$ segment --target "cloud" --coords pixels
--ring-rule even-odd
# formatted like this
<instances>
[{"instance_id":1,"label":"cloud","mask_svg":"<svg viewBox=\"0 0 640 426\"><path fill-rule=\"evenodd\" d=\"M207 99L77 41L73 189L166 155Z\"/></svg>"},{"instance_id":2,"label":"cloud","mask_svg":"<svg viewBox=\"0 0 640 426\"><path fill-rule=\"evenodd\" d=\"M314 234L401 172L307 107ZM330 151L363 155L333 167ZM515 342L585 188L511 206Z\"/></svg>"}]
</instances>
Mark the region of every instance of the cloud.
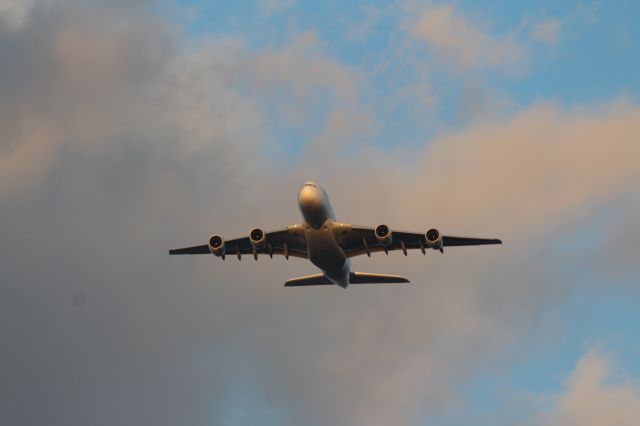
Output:
<instances>
[{"instance_id":1,"label":"cloud","mask_svg":"<svg viewBox=\"0 0 640 426\"><path fill-rule=\"evenodd\" d=\"M605 231L605 235L598 247L593 253L589 261L597 267L599 278L603 281L614 281L628 284L623 287L628 298L640 295L640 288L636 285L637 277L640 272L640 265L638 264L636 246L640 236L640 195L637 191L630 194L622 194L616 201L617 209L611 212L610 218L604 221L600 225Z\"/></svg>"},{"instance_id":2,"label":"cloud","mask_svg":"<svg viewBox=\"0 0 640 426\"><path fill-rule=\"evenodd\" d=\"M382 12L378 7L368 5L360 8L360 13L362 16L359 23L350 26L346 33L347 38L351 40L364 40L371 31L379 22L381 18Z\"/></svg>"},{"instance_id":3,"label":"cloud","mask_svg":"<svg viewBox=\"0 0 640 426\"><path fill-rule=\"evenodd\" d=\"M531 327L541 309L561 302L570 288L572 273L540 253L548 251L549 239L561 238L564 227L582 217L587 217L619 195L633 191L640 177L633 160L640 113L640 108L622 101L586 108L567 108L551 103L540 103L524 109L506 119L485 120L463 130L439 136L406 153L403 148L379 150L364 145L350 155L341 156L337 147L325 155L333 161L304 162L296 173L300 177L312 175L327 187L339 220L369 224L386 223L400 229L423 229L434 224L446 232L476 235L499 236L505 240L505 248L462 251L450 250L442 257L403 261L401 256L378 256L372 261L355 259L354 269L406 273L417 284L408 295L397 289L383 289L385 295L359 293L345 304L364 297L366 307L355 317L338 308L336 322L350 324L350 329L335 334L330 348L317 348L304 359L312 361L318 376L305 371L305 366L288 365L291 375L305 377L317 384L307 390L312 406L296 398L292 414L296 422L314 422L317 416L335 421L413 424L416 419L456 407L456 388L462 379L511 345L517 331ZM266 382L283 384L271 394L283 407L297 391L296 380L275 378L282 355L276 349L265 366ZM357 388L359 396L351 398L338 390ZM383 297L393 297L395 304L386 305ZM332 412L335 418L323 413L322 407ZM314 333L328 332L322 328L314 328ZM350 401L351 408L344 406L343 398Z\"/></svg>"},{"instance_id":4,"label":"cloud","mask_svg":"<svg viewBox=\"0 0 640 426\"><path fill-rule=\"evenodd\" d=\"M2 0L0 3L0 23L5 25L12 30L19 30L24 26L35 3L35 0Z\"/></svg>"},{"instance_id":5,"label":"cloud","mask_svg":"<svg viewBox=\"0 0 640 426\"><path fill-rule=\"evenodd\" d=\"M640 416L640 387L629 381L614 381L611 376L611 361L608 356L602 354L596 350L591 350L582 356L578 362L574 371L568 379L565 392L555 398L553 410L541 417L540 425L549 426L571 426L575 425L588 426L610 425L615 426L625 426L635 424Z\"/></svg>"},{"instance_id":6,"label":"cloud","mask_svg":"<svg viewBox=\"0 0 640 426\"><path fill-rule=\"evenodd\" d=\"M561 20L554 18L548 18L548 19L538 22L534 25L532 35L533 39L537 41L543 42L549 44L556 44L559 39L559 35L561 27Z\"/></svg>"},{"instance_id":7,"label":"cloud","mask_svg":"<svg viewBox=\"0 0 640 426\"><path fill-rule=\"evenodd\" d=\"M251 172L260 161L255 152L261 143L260 118L254 103L234 90L233 81L242 55L226 44L209 45L200 51L174 50L173 43L180 40L169 25L131 5L94 2L88 8L78 4L62 4L27 21L21 31L0 34L0 54L11 61L0 61L0 126L4 131L0 144L0 198L3 204L2 251L12 266L3 271L3 295L0 305L2 321L8 321L1 334L13 347L2 354L3 363L22 365L3 376L3 388L12 395L2 402L3 421L9 424L68 423L114 424L195 424L221 383L219 371L208 373L209 360L192 370L183 363L198 356L194 345L176 341L201 333L187 324L200 322L184 316L198 296L173 305L182 325L164 323L174 330L163 333L148 321L168 307L148 284L159 279L141 271L155 269L146 261L166 258L168 246L200 236L186 229L200 220L200 231L210 227L212 216L231 216L220 199L242 200L233 194L261 192L259 188L248 191L260 180ZM29 248L37 236L58 241L45 259L30 261ZM161 243L152 229L167 219L174 222L177 233ZM215 338L216 333L205 332L202 341ZM179 279L192 281L189 270ZM169 336L175 350L164 347ZM87 301L78 307L76 294ZM139 266L129 269L127 257ZM133 284L126 291L119 283ZM189 292L175 294L180 299Z\"/></svg>"},{"instance_id":8,"label":"cloud","mask_svg":"<svg viewBox=\"0 0 640 426\"><path fill-rule=\"evenodd\" d=\"M237 422L287 424L410 424L456 406L459 386L470 376L495 360L517 335L530 328L546 305L563 300L565 272L544 257L550 236L568 221L637 186L634 137L638 132L638 107L625 101L576 109L541 102L502 119L485 120L458 131L443 133L416 146L382 150L349 142L367 136L376 126L359 100L361 76L324 52L314 33L302 33L286 46L253 52L238 39L209 40L195 47L163 21L127 2L114 9L107 1L91 8L61 6L27 21L21 31L0 35L0 56L14 59L0 63L0 120L4 135L0 147L2 219L0 254L5 261L0 312L5 364L17 366L2 377L9 397L2 399L2 414L14 424L191 424ZM282 288L283 279L314 271L309 263L282 259L222 263L208 256L167 259L168 247L204 241L209 234L242 235L252 226L275 227L301 221L294 202L297 189L306 178L315 178L327 188L340 220L420 230L434 224L446 231L504 237L506 246L405 257L396 254L354 260L355 270L406 274L414 281L411 286L298 291ZM281 148L271 129L297 111L306 119L317 102L327 108L311 143L290 161L264 152Z\"/></svg>"},{"instance_id":9,"label":"cloud","mask_svg":"<svg viewBox=\"0 0 640 426\"><path fill-rule=\"evenodd\" d=\"M102 150L101 138L108 129L110 120L120 120L118 104L131 102L135 89L156 76L170 49L167 35L158 30L158 22L151 18L133 23L112 9L103 9L104 22L97 19L96 12L78 7L77 14L88 16L95 27L87 29L87 22L64 15L58 7L33 16L21 31L3 36L2 52L13 59L2 63L3 77L0 81L3 98L2 112L0 119L5 133L0 146L3 182L0 186L0 194L21 191L26 194L28 185L41 185L62 150L69 148ZM120 28L109 27L110 19L123 19Z\"/></svg>"},{"instance_id":10,"label":"cloud","mask_svg":"<svg viewBox=\"0 0 640 426\"><path fill-rule=\"evenodd\" d=\"M591 107L565 108L553 103L539 103L523 109L507 119L485 119L460 130L442 134L424 143L421 148L407 152L401 147L394 151L366 147L356 155L368 159L368 164L383 164L394 173L379 175L376 168L364 168L350 178L354 187L375 186L379 191L357 194L355 205L376 205L379 201L379 193L394 194L394 201L379 207L380 216L387 215L388 219L402 220L406 226L415 226L424 222L424 209L428 208L431 223L468 232L482 228L504 237L511 244L528 242L545 231L550 232L561 227L625 192L632 191L640 176L634 160L636 149L635 136L640 129L640 108L622 100ZM349 173L353 173L353 158L334 161L332 172L336 177L327 183L334 186ZM408 182L425 182L408 192L392 190ZM394 209L398 205L414 207L410 209Z\"/></svg>"},{"instance_id":11,"label":"cloud","mask_svg":"<svg viewBox=\"0 0 640 426\"><path fill-rule=\"evenodd\" d=\"M435 185L426 189L425 197L440 200L455 216L471 209L479 213L484 222L495 216L503 232L514 231L520 227L519 223L526 223L528 228L517 230L526 234L553 223L561 224L583 209L606 200L614 194L630 189L640 177L632 159L636 149L633 135L639 131L640 108L623 102L593 108L566 110L554 104L538 104L523 110L506 121L484 122L444 137L424 151L423 178L429 181L436 182L446 176L447 185Z\"/></svg>"},{"instance_id":12,"label":"cloud","mask_svg":"<svg viewBox=\"0 0 640 426\"><path fill-rule=\"evenodd\" d=\"M450 4L430 5L415 11L415 20L411 20L410 31L411 36L425 42L429 48L441 57L455 65L458 70L463 71L486 68L494 68L508 70L514 70L521 66L526 59L525 50L510 36L493 36Z\"/></svg>"},{"instance_id":13,"label":"cloud","mask_svg":"<svg viewBox=\"0 0 640 426\"><path fill-rule=\"evenodd\" d=\"M206 295L213 287L202 281L190 290L171 285L174 298L161 289L156 260L168 267L166 251L170 246L201 239L207 232L245 233L249 223L275 226L300 220L294 209L279 210L295 198L299 181L288 187L282 164L262 155L268 143L265 99L289 92L293 110L315 96L334 92L337 102L348 104L353 94L349 73L324 56L307 50L313 41L303 36L304 43L253 55L239 41L212 41L190 50L168 24L132 6L97 3L90 8L61 4L27 22L20 32L0 35L0 53L13 61L2 61L0 116L3 132L0 148L1 199L3 204L2 253L12 266L3 273L2 319L13 325L3 328L3 337L14 344L3 355L3 362L24 365L3 376L3 385L12 392L1 411L11 424L52 424L89 423L197 424L224 416L224 410L208 411L210 406L224 405L238 376L234 368L247 369L263 363L270 368L278 367L277 360L267 362L272 353L281 357L278 347L264 341L266 351L256 351L260 336L271 332L254 326L265 320L268 327L292 324L291 317L267 319L280 303L266 287L238 286L244 283L266 283L264 276L229 277L221 270L213 279L221 289L213 306ZM168 281L196 283L202 266L174 263L180 273ZM39 237L54 240L45 257L29 262L29 249ZM262 369L247 378L252 389L259 389ZM289 263L290 274L303 274L306 265ZM155 321L156 316L179 318L176 322ZM252 207L261 198L264 207L259 213ZM242 308L232 312L221 308L227 304Z\"/></svg>"},{"instance_id":14,"label":"cloud","mask_svg":"<svg viewBox=\"0 0 640 426\"><path fill-rule=\"evenodd\" d=\"M354 101L356 96L357 82L356 74L343 65L321 53L321 45L314 32L305 32L296 35L292 42L282 50L264 49L250 59L251 72L256 84L259 88L280 89L284 88L299 97L308 97L312 89L329 90L339 98Z\"/></svg>"},{"instance_id":15,"label":"cloud","mask_svg":"<svg viewBox=\"0 0 640 426\"><path fill-rule=\"evenodd\" d=\"M283 11L290 8L293 4L293 0L261 0L261 5L264 12L269 15Z\"/></svg>"},{"instance_id":16,"label":"cloud","mask_svg":"<svg viewBox=\"0 0 640 426\"><path fill-rule=\"evenodd\" d=\"M515 330L529 327L537 312L564 299L573 275L539 254L570 223L593 214L595 210L637 187L640 175L635 164L635 136L640 130L640 108L622 101L595 107L568 109L552 103L541 103L522 110L507 119L487 120L425 142L420 149L377 150L366 146L352 157L328 156L336 160L310 168L316 175L323 175L339 218L348 222L387 223L398 229L419 229L437 225L443 232L503 237L505 248L460 253L451 248L442 258L426 258L428 274L421 262L395 262L377 257L373 263L357 259L354 268L394 272L400 270L428 288L406 297L394 293L394 300L402 305L402 313L393 306L371 305L370 316L352 320L353 326L363 329L347 358L355 360L341 369L343 380L349 378L354 383L365 383L351 421L358 423L379 419L381 423L413 424L413 419L456 407L455 384L470 371L474 370L511 343ZM315 361L316 368L325 368L322 358ZM402 394L401 400L389 396L396 391ZM374 383L394 383L380 389ZM372 404L381 409L378 414L372 414ZM456 271L455 265L465 264L464 270ZM428 301L441 300L441 308ZM473 360L463 354L473 352ZM376 371L375 365L388 366ZM446 281L447 289L438 286ZM490 338L491 344L481 342Z\"/></svg>"}]
</instances>

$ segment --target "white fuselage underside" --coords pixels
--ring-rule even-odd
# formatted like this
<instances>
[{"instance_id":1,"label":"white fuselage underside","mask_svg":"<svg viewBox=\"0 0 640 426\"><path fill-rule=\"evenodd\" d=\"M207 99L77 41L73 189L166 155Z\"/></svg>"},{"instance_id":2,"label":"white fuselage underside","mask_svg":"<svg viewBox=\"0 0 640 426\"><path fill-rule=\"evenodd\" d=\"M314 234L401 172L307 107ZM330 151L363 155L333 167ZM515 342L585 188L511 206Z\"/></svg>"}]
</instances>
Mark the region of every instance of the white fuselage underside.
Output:
<instances>
[{"instance_id":1,"label":"white fuselage underside","mask_svg":"<svg viewBox=\"0 0 640 426\"><path fill-rule=\"evenodd\" d=\"M346 287L349 283L350 263L336 238L336 234L340 232L339 228L340 224L336 224L334 215L326 192L320 187L312 182L306 182L299 193L299 207L305 221L304 226L308 255L311 262L323 271L327 278L341 287Z\"/></svg>"}]
</instances>

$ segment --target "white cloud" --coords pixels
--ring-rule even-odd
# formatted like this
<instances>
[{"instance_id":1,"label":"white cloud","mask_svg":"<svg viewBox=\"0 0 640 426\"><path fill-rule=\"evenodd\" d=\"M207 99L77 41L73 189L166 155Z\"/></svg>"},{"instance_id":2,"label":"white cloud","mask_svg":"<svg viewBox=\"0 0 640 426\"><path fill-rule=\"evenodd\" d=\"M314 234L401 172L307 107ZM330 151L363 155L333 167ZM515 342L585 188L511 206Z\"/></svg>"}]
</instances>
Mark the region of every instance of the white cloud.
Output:
<instances>
[{"instance_id":1,"label":"white cloud","mask_svg":"<svg viewBox=\"0 0 640 426\"><path fill-rule=\"evenodd\" d=\"M561 27L561 20L554 18L548 18L548 19L538 22L534 26L532 34L533 39L542 42L549 44L556 44L559 39L559 35Z\"/></svg>"},{"instance_id":2,"label":"white cloud","mask_svg":"<svg viewBox=\"0 0 640 426\"><path fill-rule=\"evenodd\" d=\"M443 58L453 63L459 70L464 71L485 67L512 70L516 69L522 65L526 58L524 50L510 35L494 36L459 11L453 5L443 4L441 5L430 5L423 8L409 11L416 14L415 18L411 18L410 33L413 37L423 41L436 53Z\"/></svg>"},{"instance_id":3,"label":"white cloud","mask_svg":"<svg viewBox=\"0 0 640 426\"><path fill-rule=\"evenodd\" d=\"M268 15L281 12L286 10L290 8L293 4L293 0L261 0L262 10Z\"/></svg>"},{"instance_id":4,"label":"white cloud","mask_svg":"<svg viewBox=\"0 0 640 426\"><path fill-rule=\"evenodd\" d=\"M259 52L249 59L251 76L259 87L267 89L284 89L299 97L308 97L314 89L328 90L334 95L344 100L355 101L357 89L356 75L345 66L322 53L321 44L314 32L304 32L296 35L291 43L281 50L265 49Z\"/></svg>"},{"instance_id":5,"label":"white cloud","mask_svg":"<svg viewBox=\"0 0 640 426\"><path fill-rule=\"evenodd\" d=\"M3 24L14 30L19 30L24 26L33 7L36 0L0 0L0 28Z\"/></svg>"},{"instance_id":6,"label":"white cloud","mask_svg":"<svg viewBox=\"0 0 640 426\"><path fill-rule=\"evenodd\" d=\"M632 426L637 424L640 417L640 386L630 381L612 380L611 365L611 359L596 350L584 354L578 362L574 371L568 379L565 392L555 398L554 406L552 410L541 417L540 424L544 426Z\"/></svg>"}]
</instances>

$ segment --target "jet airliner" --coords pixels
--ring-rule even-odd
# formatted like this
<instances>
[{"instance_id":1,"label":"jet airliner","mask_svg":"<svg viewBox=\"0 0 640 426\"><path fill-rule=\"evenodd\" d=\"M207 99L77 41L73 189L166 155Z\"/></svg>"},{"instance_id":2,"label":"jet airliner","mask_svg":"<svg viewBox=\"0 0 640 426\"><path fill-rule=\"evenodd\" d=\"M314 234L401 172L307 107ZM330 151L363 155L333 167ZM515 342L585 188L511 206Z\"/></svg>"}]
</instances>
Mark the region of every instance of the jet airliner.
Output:
<instances>
[{"instance_id":1,"label":"jet airliner","mask_svg":"<svg viewBox=\"0 0 640 426\"><path fill-rule=\"evenodd\" d=\"M256 261L259 255L283 255L287 259L291 256L310 260L322 273L287 280L284 286L291 287L325 285L337 285L344 288L351 284L404 283L410 281L402 276L356 272L352 272L350 258L365 254L370 257L373 252L401 250L406 257L409 249L420 249L424 255L427 249L443 252L444 247L498 244L503 244L499 239L474 238L443 235L435 227L423 233L407 232L391 230L386 224L381 224L374 228L358 226L337 222L326 191L314 182L309 181L304 184L298 193L298 203L304 222L269 232L265 232L259 228L252 229L247 236L226 241L219 235L210 236L207 244L169 250L170 255L201 254L212 254L224 260L226 256L237 256L239 261L243 255L252 255Z\"/></svg>"}]
</instances>

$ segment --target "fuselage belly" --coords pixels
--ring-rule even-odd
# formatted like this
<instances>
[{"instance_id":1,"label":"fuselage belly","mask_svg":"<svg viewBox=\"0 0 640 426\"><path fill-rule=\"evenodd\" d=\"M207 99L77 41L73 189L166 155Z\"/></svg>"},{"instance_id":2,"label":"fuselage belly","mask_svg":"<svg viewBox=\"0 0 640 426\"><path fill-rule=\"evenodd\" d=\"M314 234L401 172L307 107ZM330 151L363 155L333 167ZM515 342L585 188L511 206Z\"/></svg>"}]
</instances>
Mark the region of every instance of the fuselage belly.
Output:
<instances>
[{"instance_id":1,"label":"fuselage belly","mask_svg":"<svg viewBox=\"0 0 640 426\"><path fill-rule=\"evenodd\" d=\"M319 229L315 229L310 226L306 226L305 234L309 259L312 263L322 270L329 279L335 283L344 287L348 285L349 269L349 264L343 250L336 240L333 231L332 222L329 218Z\"/></svg>"},{"instance_id":2,"label":"fuselage belly","mask_svg":"<svg viewBox=\"0 0 640 426\"><path fill-rule=\"evenodd\" d=\"M324 272L331 281L342 287L346 287L349 283L350 263L335 237L334 230L334 224L335 218L326 193L316 185L308 181L299 192L299 206L305 221L305 236L309 260Z\"/></svg>"}]
</instances>

